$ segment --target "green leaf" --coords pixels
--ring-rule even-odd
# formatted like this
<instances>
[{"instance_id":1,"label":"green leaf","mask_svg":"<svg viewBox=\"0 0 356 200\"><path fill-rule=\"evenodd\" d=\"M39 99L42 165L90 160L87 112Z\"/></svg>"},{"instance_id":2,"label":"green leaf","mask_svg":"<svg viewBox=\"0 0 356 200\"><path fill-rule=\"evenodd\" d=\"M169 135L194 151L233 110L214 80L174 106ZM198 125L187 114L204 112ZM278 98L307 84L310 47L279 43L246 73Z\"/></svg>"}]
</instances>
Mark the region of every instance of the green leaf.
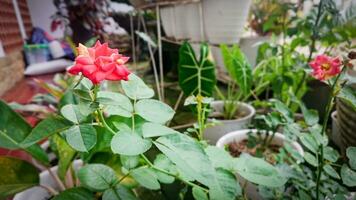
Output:
<instances>
[{"instance_id":1,"label":"green leaf","mask_svg":"<svg viewBox=\"0 0 356 200\"><path fill-rule=\"evenodd\" d=\"M122 87L126 95L130 98L134 100L143 99L148 99L154 96L154 92L153 89L149 88L139 77L132 73L129 76L129 80L127 81L121 81Z\"/></svg>"},{"instance_id":2,"label":"green leaf","mask_svg":"<svg viewBox=\"0 0 356 200\"><path fill-rule=\"evenodd\" d=\"M51 137L52 141L56 147L58 154L58 175L63 181L65 178L65 176L68 169L76 155L76 151L70 147L67 143L59 134L56 134Z\"/></svg>"},{"instance_id":3,"label":"green leaf","mask_svg":"<svg viewBox=\"0 0 356 200\"><path fill-rule=\"evenodd\" d=\"M135 133L132 133L124 131L119 131L112 139L111 144L111 148L114 153L130 156L133 156L141 154L145 152L150 148L152 144L151 140L147 139L143 139L142 137Z\"/></svg>"},{"instance_id":4,"label":"green leaf","mask_svg":"<svg viewBox=\"0 0 356 200\"><path fill-rule=\"evenodd\" d=\"M338 96L340 98L347 102L350 106L352 106L355 111L356 109L356 90L351 86L347 86L343 88L342 88Z\"/></svg>"},{"instance_id":5,"label":"green leaf","mask_svg":"<svg viewBox=\"0 0 356 200\"><path fill-rule=\"evenodd\" d=\"M134 179L142 186L152 190L156 190L160 189L160 185L157 179L157 177L155 173L151 168L150 168L143 167L139 168L132 170L131 174Z\"/></svg>"},{"instance_id":6,"label":"green leaf","mask_svg":"<svg viewBox=\"0 0 356 200\"><path fill-rule=\"evenodd\" d=\"M71 127L71 123L68 121L62 118L54 116L53 116L43 120L39 123L33 129L30 133L25 139L25 140L21 142L21 146L26 147L27 147L36 143L44 139L45 138L50 136L56 133L58 133L70 127Z\"/></svg>"},{"instance_id":7,"label":"green leaf","mask_svg":"<svg viewBox=\"0 0 356 200\"><path fill-rule=\"evenodd\" d=\"M98 92L97 100L100 104L105 105L104 111L110 115L117 115L125 117L131 117L133 112L133 107L131 102L129 98L119 93L105 91L102 91Z\"/></svg>"},{"instance_id":8,"label":"green leaf","mask_svg":"<svg viewBox=\"0 0 356 200\"><path fill-rule=\"evenodd\" d=\"M340 156L338 152L339 151L337 151L334 149L328 146L326 147L324 147L324 158L329 161L334 162L336 162Z\"/></svg>"},{"instance_id":9,"label":"green leaf","mask_svg":"<svg viewBox=\"0 0 356 200\"><path fill-rule=\"evenodd\" d=\"M332 177L338 179L340 179L340 177L336 170L330 165L328 163L326 166L325 164L323 168L326 173Z\"/></svg>"},{"instance_id":10,"label":"green leaf","mask_svg":"<svg viewBox=\"0 0 356 200\"><path fill-rule=\"evenodd\" d=\"M84 188L83 188L77 187L79 188L71 188L66 190L62 192L58 195L54 196L55 197L51 200L93 200L95 199L94 194L90 191Z\"/></svg>"},{"instance_id":11,"label":"green leaf","mask_svg":"<svg viewBox=\"0 0 356 200\"><path fill-rule=\"evenodd\" d=\"M175 112L172 108L165 104L157 100L151 99L144 99L139 101L138 101L135 106L135 112L140 116L146 120L152 122L163 124L172 119L175 113Z\"/></svg>"},{"instance_id":12,"label":"green leaf","mask_svg":"<svg viewBox=\"0 0 356 200\"><path fill-rule=\"evenodd\" d=\"M192 138L186 135L180 134L174 134L172 135L163 136L157 139L154 143L160 151L166 155L177 167L179 171L183 172L187 176L192 178L207 186L211 185L214 180L214 175L215 171L208 157L199 143Z\"/></svg>"},{"instance_id":13,"label":"green leaf","mask_svg":"<svg viewBox=\"0 0 356 200\"><path fill-rule=\"evenodd\" d=\"M206 154L208 155L210 160L215 168L222 168L228 170L233 170L234 168L234 162L232 156L226 151L222 148L220 148L213 146L208 146L205 150Z\"/></svg>"},{"instance_id":14,"label":"green leaf","mask_svg":"<svg viewBox=\"0 0 356 200\"><path fill-rule=\"evenodd\" d=\"M303 102L300 101L298 102L299 104L304 117L304 119L308 126L312 126L318 123L319 121L319 116L317 111L315 110L311 110L307 109Z\"/></svg>"},{"instance_id":15,"label":"green leaf","mask_svg":"<svg viewBox=\"0 0 356 200\"><path fill-rule=\"evenodd\" d=\"M304 134L299 137L301 142L303 142L301 143L311 151L314 153L317 153L318 149L318 145L317 142L314 137L310 134Z\"/></svg>"},{"instance_id":16,"label":"green leaf","mask_svg":"<svg viewBox=\"0 0 356 200\"><path fill-rule=\"evenodd\" d=\"M177 174L177 170L173 163L163 154L159 154L156 157L155 161L154 159L154 165L159 168L167 171L174 174ZM175 178L172 176L166 174L157 170L155 170L155 172L159 181L163 183L169 184L173 182L174 182Z\"/></svg>"},{"instance_id":17,"label":"green leaf","mask_svg":"<svg viewBox=\"0 0 356 200\"><path fill-rule=\"evenodd\" d=\"M113 188L112 188L105 190L105 191L102 198L104 199L102 200L135 200L137 199L134 193L129 189L124 186L118 184Z\"/></svg>"},{"instance_id":18,"label":"green leaf","mask_svg":"<svg viewBox=\"0 0 356 200\"><path fill-rule=\"evenodd\" d=\"M139 158L141 157L137 156L130 156L120 155L120 159L121 163L123 166L124 167L129 170L136 167L139 163Z\"/></svg>"},{"instance_id":19,"label":"green leaf","mask_svg":"<svg viewBox=\"0 0 356 200\"><path fill-rule=\"evenodd\" d=\"M236 179L235 175L228 171L220 168L216 170L217 176L217 182L209 187L210 188L209 192L212 200L226 200L235 199L236 195L241 195L241 189L239 184Z\"/></svg>"},{"instance_id":20,"label":"green leaf","mask_svg":"<svg viewBox=\"0 0 356 200\"><path fill-rule=\"evenodd\" d=\"M272 187L279 187L283 185L284 185L287 180L281 175L280 175L278 170L270 164L265 161L262 159L253 157L246 154L244 154L235 160L235 166L237 173L241 175L242 177L251 182L261 185Z\"/></svg>"},{"instance_id":21,"label":"green leaf","mask_svg":"<svg viewBox=\"0 0 356 200\"><path fill-rule=\"evenodd\" d=\"M305 152L304 157L304 158L307 162L313 166L317 167L318 165L318 163L316 157L308 152Z\"/></svg>"},{"instance_id":22,"label":"green leaf","mask_svg":"<svg viewBox=\"0 0 356 200\"><path fill-rule=\"evenodd\" d=\"M294 120L293 114L289 108L284 104L282 102L278 100L274 100L274 105L277 111L282 114L287 121L289 122L293 122Z\"/></svg>"},{"instance_id":23,"label":"green leaf","mask_svg":"<svg viewBox=\"0 0 356 200\"><path fill-rule=\"evenodd\" d=\"M174 129L169 128L160 124L153 123L147 122L148 123L144 123L142 127L143 135L143 137L147 138L150 137L155 137L172 134L176 134L180 132L174 130Z\"/></svg>"},{"instance_id":24,"label":"green leaf","mask_svg":"<svg viewBox=\"0 0 356 200\"><path fill-rule=\"evenodd\" d=\"M70 104L63 106L60 111L63 116L63 117L72 122L77 124L81 122L83 122L87 119L88 115L90 115L92 111L85 105L80 104L78 105L77 105Z\"/></svg>"},{"instance_id":25,"label":"green leaf","mask_svg":"<svg viewBox=\"0 0 356 200\"><path fill-rule=\"evenodd\" d=\"M220 46L225 66L231 78L234 80L241 90L245 95L249 94L252 86L252 72L251 67L245 55L241 52L240 48L236 45L235 45L230 49L225 45L223 44Z\"/></svg>"},{"instance_id":26,"label":"green leaf","mask_svg":"<svg viewBox=\"0 0 356 200\"><path fill-rule=\"evenodd\" d=\"M105 165L101 164L88 164L83 167L78 171L77 175L82 185L87 188L96 191L103 191L110 188L111 187L116 183L117 179L116 172L109 167Z\"/></svg>"},{"instance_id":27,"label":"green leaf","mask_svg":"<svg viewBox=\"0 0 356 200\"><path fill-rule=\"evenodd\" d=\"M349 160L349 165L350 165L352 169L356 170L356 147L349 147L348 149L347 147L346 154Z\"/></svg>"},{"instance_id":28,"label":"green leaf","mask_svg":"<svg viewBox=\"0 0 356 200\"><path fill-rule=\"evenodd\" d=\"M0 200L10 195L12 195L39 184L39 174L37 169L33 166L25 161L14 158L8 157L0 157Z\"/></svg>"},{"instance_id":29,"label":"green leaf","mask_svg":"<svg viewBox=\"0 0 356 200\"><path fill-rule=\"evenodd\" d=\"M29 134L31 130L31 126L18 114L10 108L7 104L0 100L0 147L12 150L17 149L23 148L27 152L31 154L34 158L46 165L48 165L49 161L47 155L39 145L35 144L31 145L32 146L21 147L20 143L24 141Z\"/></svg>"},{"instance_id":30,"label":"green leaf","mask_svg":"<svg viewBox=\"0 0 356 200\"><path fill-rule=\"evenodd\" d=\"M200 49L200 59L198 60L195 55L194 51L191 46L188 42L184 42L179 51L179 61L178 66L179 80L179 84L183 91L186 96L196 95L200 94L202 96L212 96L213 91L216 84L215 66L209 58L209 48L207 43L202 43Z\"/></svg>"},{"instance_id":31,"label":"green leaf","mask_svg":"<svg viewBox=\"0 0 356 200\"><path fill-rule=\"evenodd\" d=\"M207 193L200 188L196 186L195 185L192 189L192 193L195 200L209 200Z\"/></svg>"},{"instance_id":32,"label":"green leaf","mask_svg":"<svg viewBox=\"0 0 356 200\"><path fill-rule=\"evenodd\" d=\"M352 170L345 164L344 164L341 169L341 177L344 184L350 187L355 187L356 185L356 172Z\"/></svg>"},{"instance_id":33,"label":"green leaf","mask_svg":"<svg viewBox=\"0 0 356 200\"><path fill-rule=\"evenodd\" d=\"M64 134L69 145L74 149L81 152L87 152L92 148L93 148L97 141L97 134L95 128L91 125L87 124L83 124L81 125L75 125L68 129L62 132L62 134Z\"/></svg>"}]
</instances>

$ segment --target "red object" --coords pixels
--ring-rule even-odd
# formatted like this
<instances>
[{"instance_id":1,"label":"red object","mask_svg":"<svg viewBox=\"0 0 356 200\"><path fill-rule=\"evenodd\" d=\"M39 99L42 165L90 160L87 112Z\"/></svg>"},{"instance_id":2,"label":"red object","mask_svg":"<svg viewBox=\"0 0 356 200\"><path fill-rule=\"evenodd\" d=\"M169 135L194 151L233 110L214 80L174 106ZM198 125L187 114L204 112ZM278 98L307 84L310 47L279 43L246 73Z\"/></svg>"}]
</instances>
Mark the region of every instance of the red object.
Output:
<instances>
[{"instance_id":1,"label":"red object","mask_svg":"<svg viewBox=\"0 0 356 200\"><path fill-rule=\"evenodd\" d=\"M70 73L76 75L81 72L82 74L93 82L93 84L100 84L101 81L106 80L116 81L123 80L128 80L128 76L130 72L124 64L129 60L129 57L126 57L118 53L118 49L113 49L109 48L107 43L101 44L100 41L97 41L94 47L88 48L81 44L80 43L77 49L79 54L76 58L75 65L71 67L68 71Z\"/></svg>"},{"instance_id":2,"label":"red object","mask_svg":"<svg viewBox=\"0 0 356 200\"><path fill-rule=\"evenodd\" d=\"M333 77L337 75L341 72L341 69L340 68L342 63L341 62L339 58L335 57L335 58L327 56L328 55L318 55L314 60L309 63L313 70L312 76L322 81Z\"/></svg>"}]
</instances>

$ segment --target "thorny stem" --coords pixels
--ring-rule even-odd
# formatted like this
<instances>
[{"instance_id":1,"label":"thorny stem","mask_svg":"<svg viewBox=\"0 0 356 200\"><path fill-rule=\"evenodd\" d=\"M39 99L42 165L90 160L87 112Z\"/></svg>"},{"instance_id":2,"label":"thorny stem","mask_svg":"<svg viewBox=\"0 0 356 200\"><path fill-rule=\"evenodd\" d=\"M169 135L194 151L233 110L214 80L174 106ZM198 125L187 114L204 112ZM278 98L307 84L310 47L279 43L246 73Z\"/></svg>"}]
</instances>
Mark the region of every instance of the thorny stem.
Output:
<instances>
[{"instance_id":1,"label":"thorny stem","mask_svg":"<svg viewBox=\"0 0 356 200\"><path fill-rule=\"evenodd\" d=\"M141 156L146 162L149 166L156 170L166 174L172 176L188 185L192 187L197 187L204 191L204 192L208 193L209 191L205 188L189 181L187 181L181 178L175 174L172 173L158 167L157 167L154 165L152 163L144 154L141 154Z\"/></svg>"}]
</instances>

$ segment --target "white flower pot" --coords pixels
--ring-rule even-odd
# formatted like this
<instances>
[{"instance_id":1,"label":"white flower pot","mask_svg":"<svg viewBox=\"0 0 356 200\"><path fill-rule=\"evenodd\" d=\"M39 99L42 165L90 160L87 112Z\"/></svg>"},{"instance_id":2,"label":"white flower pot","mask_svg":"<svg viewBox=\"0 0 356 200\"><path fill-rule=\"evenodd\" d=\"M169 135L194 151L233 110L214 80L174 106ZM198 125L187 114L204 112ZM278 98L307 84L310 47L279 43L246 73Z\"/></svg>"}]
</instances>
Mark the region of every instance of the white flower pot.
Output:
<instances>
[{"instance_id":1,"label":"white flower pot","mask_svg":"<svg viewBox=\"0 0 356 200\"><path fill-rule=\"evenodd\" d=\"M215 120L219 123L212 127L206 128L202 137L206 140L211 144L215 144L219 139L228 133L232 131L243 129L247 128L256 112L254 108L250 105L245 103L239 102L235 102L239 104L239 108L238 109L243 112L245 112L248 114L246 116L238 119L228 120ZM222 113L224 108L224 102L222 101L215 101L211 103L212 114L217 113ZM212 118L208 118L208 122L212 122L213 120Z\"/></svg>"},{"instance_id":2,"label":"white flower pot","mask_svg":"<svg viewBox=\"0 0 356 200\"><path fill-rule=\"evenodd\" d=\"M186 38L192 40L190 41L199 42L204 40L202 33L203 35L204 30L201 30L201 24L202 20L200 20L199 8L199 4L197 3L193 3L189 4L185 4L183 5L184 9L185 25L184 27L181 27L186 30Z\"/></svg>"},{"instance_id":3,"label":"white flower pot","mask_svg":"<svg viewBox=\"0 0 356 200\"><path fill-rule=\"evenodd\" d=\"M175 32L174 31L175 27L174 26L174 19L175 21L174 12L174 7L163 7L161 8L160 9L160 15L162 23L162 26L166 35L166 36L170 37L174 37Z\"/></svg>"},{"instance_id":4,"label":"white flower pot","mask_svg":"<svg viewBox=\"0 0 356 200\"><path fill-rule=\"evenodd\" d=\"M334 143L340 148L341 148L340 134L338 125L337 116L337 111L335 111L331 114L332 122L332 131L331 138Z\"/></svg>"},{"instance_id":5,"label":"white flower pot","mask_svg":"<svg viewBox=\"0 0 356 200\"><path fill-rule=\"evenodd\" d=\"M222 43L231 44L238 43L241 36L244 30L246 24L250 6L251 4L251 0L202 0L203 11L204 21L204 26L208 41L214 44L218 44Z\"/></svg>"},{"instance_id":6,"label":"white flower pot","mask_svg":"<svg viewBox=\"0 0 356 200\"><path fill-rule=\"evenodd\" d=\"M262 43L270 40L270 37L268 36L254 36L250 37L245 37L241 38L240 43L239 45L242 51L246 56L248 60L251 65L252 69L255 67L256 63L256 57L257 59L259 45L262 44Z\"/></svg>"},{"instance_id":7,"label":"white flower pot","mask_svg":"<svg viewBox=\"0 0 356 200\"><path fill-rule=\"evenodd\" d=\"M28 189L22 192L15 195L13 199L14 200L46 200L50 199L52 195L48 193L48 191L41 187L36 186ZM56 183L50 175L48 171L44 171L40 173L40 185L48 186L58 191L59 189L58 185ZM73 167L76 172L83 164L82 160L75 160L73 163ZM53 173L57 173L58 166L55 166L50 169Z\"/></svg>"},{"instance_id":8,"label":"white flower pot","mask_svg":"<svg viewBox=\"0 0 356 200\"><path fill-rule=\"evenodd\" d=\"M174 23L173 25L174 33L173 33L175 38L179 40L186 39L187 37L187 31L184 27L186 26L186 19L187 21L185 10L185 5L181 4L179 4L174 6Z\"/></svg>"},{"instance_id":9,"label":"white flower pot","mask_svg":"<svg viewBox=\"0 0 356 200\"><path fill-rule=\"evenodd\" d=\"M255 129L243 129L245 130L240 130L231 132L227 134L220 138L216 144L216 146L220 148L224 148L227 145L233 142L239 142L244 140L248 138L248 133L250 132L255 133L258 131ZM259 195L258 190L255 184L252 183L247 181L246 188L246 193L249 199L256 200L262 200L263 198ZM277 132L271 142L271 144L280 145L278 146L283 146L284 142L286 141L285 136L280 133ZM291 142L290 145L302 156L304 156L304 151L301 145L296 142ZM246 180L237 174L238 175L236 175L240 183L240 185L244 185L246 181ZM264 135L261 136L264 137Z\"/></svg>"}]
</instances>

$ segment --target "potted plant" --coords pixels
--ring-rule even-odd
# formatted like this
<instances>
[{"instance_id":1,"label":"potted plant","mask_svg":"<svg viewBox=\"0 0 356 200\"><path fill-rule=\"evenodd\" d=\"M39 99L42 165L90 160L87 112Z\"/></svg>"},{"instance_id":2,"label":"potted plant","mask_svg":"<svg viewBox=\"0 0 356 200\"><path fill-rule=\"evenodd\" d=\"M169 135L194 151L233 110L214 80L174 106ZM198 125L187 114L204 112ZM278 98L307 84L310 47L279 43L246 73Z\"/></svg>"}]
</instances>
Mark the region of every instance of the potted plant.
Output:
<instances>
[{"instance_id":1,"label":"potted plant","mask_svg":"<svg viewBox=\"0 0 356 200\"><path fill-rule=\"evenodd\" d=\"M227 92L225 96L216 86L218 97L222 100L214 101L210 104L212 111L209 116L208 120L209 122L216 121L215 125L208 128L204 131L204 136L211 144L215 144L218 139L227 133L236 130L247 128L252 119L255 114L255 110L251 105L244 103L251 95L255 91L251 91L252 83L252 70L245 56L237 46L235 45L230 48L226 45L221 45L221 50L224 61L224 65L229 74L231 79L228 83Z\"/></svg>"},{"instance_id":2,"label":"potted plant","mask_svg":"<svg viewBox=\"0 0 356 200\"><path fill-rule=\"evenodd\" d=\"M70 87L79 102L69 103L62 106L58 114L54 114L43 120L36 126L32 128L15 112L5 102L0 102L1 147L12 149L23 149L29 153L48 170L40 175L34 166L24 161L15 158L0 156L0 197L4 198L30 188L32 197L36 199L50 198L57 199L95 199L100 198L104 200L125 199L138 199L142 195L148 195L140 192L147 190L152 194L163 197L165 188L160 184L173 184L178 183L178 190L174 193L175 197L191 195L196 199L235 199L243 194L234 174L239 174L250 181L249 176L259 176L264 178L251 180L255 183L265 185L273 181L280 186L285 182L279 179L279 172L271 165L260 159L253 159L246 167L243 160L228 156L225 151L218 149L188 135L180 133L166 126L166 122L170 121L174 115L174 110L164 103L153 99L154 91L150 88L137 76L126 69L125 64L129 58L119 55L118 51L98 42L94 47L90 48L79 45L78 50L79 54L74 65L69 69L69 73L81 75L80 80ZM46 154L36 143L48 137L53 142L58 154L58 168L51 168ZM121 81L122 93L99 90L102 80ZM28 191L22 194L18 194L15 199L28 198ZM218 161L222 157L226 158L224 162ZM251 167L256 170L244 170ZM240 163L237 168L233 163ZM272 173L262 173L267 170Z\"/></svg>"}]
</instances>

